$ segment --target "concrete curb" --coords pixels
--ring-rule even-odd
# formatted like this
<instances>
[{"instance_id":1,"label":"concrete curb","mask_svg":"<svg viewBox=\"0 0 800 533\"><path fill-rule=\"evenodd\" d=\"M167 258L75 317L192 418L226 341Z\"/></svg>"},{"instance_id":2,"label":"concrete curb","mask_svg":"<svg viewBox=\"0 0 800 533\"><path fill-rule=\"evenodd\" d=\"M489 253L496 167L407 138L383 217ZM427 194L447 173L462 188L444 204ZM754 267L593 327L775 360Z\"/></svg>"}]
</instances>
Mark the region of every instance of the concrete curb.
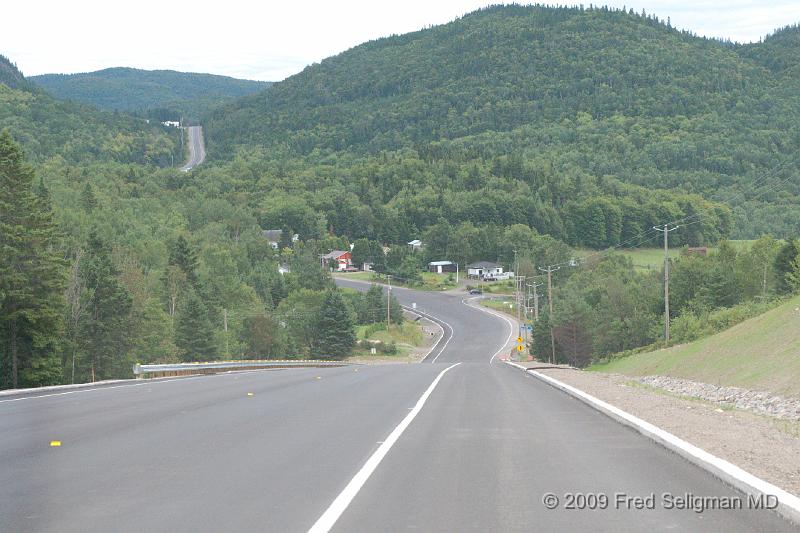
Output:
<instances>
[{"instance_id":1,"label":"concrete curb","mask_svg":"<svg viewBox=\"0 0 800 533\"><path fill-rule=\"evenodd\" d=\"M729 485L748 495L757 497L769 495L777 497L778 505L775 511L794 524L800 525L800 498L776 486L749 473L737 466L705 451L656 426L645 421L572 386L516 363L505 361L510 365L520 369L542 381L580 400L618 422L635 430L694 464L702 468Z\"/></svg>"}]
</instances>

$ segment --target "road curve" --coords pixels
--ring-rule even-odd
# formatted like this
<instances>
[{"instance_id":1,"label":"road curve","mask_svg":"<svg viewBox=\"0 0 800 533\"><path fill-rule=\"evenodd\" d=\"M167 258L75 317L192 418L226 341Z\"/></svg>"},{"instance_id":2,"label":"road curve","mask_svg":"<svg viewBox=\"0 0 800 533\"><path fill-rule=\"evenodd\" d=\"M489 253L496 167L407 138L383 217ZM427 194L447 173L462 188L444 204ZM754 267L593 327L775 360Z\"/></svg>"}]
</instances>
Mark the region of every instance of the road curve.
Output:
<instances>
[{"instance_id":1,"label":"road curve","mask_svg":"<svg viewBox=\"0 0 800 533\"><path fill-rule=\"evenodd\" d=\"M187 135L187 140L189 151L189 157L186 163L179 169L182 171L187 172L203 162L206 156L203 137L202 126L190 126L185 128Z\"/></svg>"},{"instance_id":2,"label":"road curve","mask_svg":"<svg viewBox=\"0 0 800 533\"><path fill-rule=\"evenodd\" d=\"M742 496L704 471L561 392L490 357L507 341L508 323L462 303L462 296L394 289L401 302L437 316L452 327L452 338L434 364L390 365L252 372L129 384L43 397L0 398L0 531L68 532L87 531L253 531L304 532L311 528L415 408L444 369L460 361L443 376L422 406L337 518L331 530L345 532L402 531L794 531L792 527L770 511L705 511L653 509L547 510L541 502L545 493L624 493L632 497L665 493L720 497ZM61 440L61 447L50 447L50 440Z\"/></svg>"}]
</instances>

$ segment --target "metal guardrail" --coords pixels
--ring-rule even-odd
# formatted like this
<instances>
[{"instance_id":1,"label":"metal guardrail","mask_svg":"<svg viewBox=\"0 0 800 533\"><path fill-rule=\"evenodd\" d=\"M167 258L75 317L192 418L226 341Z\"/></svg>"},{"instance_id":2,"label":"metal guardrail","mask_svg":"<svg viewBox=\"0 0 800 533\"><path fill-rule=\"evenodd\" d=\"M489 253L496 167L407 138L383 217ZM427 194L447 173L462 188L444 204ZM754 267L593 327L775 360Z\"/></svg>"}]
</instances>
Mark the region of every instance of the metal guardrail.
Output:
<instances>
[{"instance_id":1,"label":"metal guardrail","mask_svg":"<svg viewBox=\"0 0 800 533\"><path fill-rule=\"evenodd\" d=\"M252 370L272 368L313 367L335 367L351 365L352 363L341 361L309 360L252 360L248 361L228 361L146 365L134 364L133 372L137 379L148 377L162 377L201 374L212 374L226 371L247 370Z\"/></svg>"}]
</instances>

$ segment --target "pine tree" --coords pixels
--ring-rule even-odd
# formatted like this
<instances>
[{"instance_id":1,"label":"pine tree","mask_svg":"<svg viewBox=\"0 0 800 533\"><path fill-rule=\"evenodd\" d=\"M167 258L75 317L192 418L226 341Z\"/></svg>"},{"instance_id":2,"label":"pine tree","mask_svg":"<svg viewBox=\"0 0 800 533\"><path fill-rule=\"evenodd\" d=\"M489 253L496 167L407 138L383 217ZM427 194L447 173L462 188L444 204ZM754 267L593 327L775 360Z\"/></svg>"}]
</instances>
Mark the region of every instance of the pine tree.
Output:
<instances>
[{"instance_id":1,"label":"pine tree","mask_svg":"<svg viewBox=\"0 0 800 533\"><path fill-rule=\"evenodd\" d=\"M181 358L185 361L193 361L212 360L217 357L218 351L211 322L208 315L208 310L196 292L190 290L186 296L177 316L175 328L175 344L178 348Z\"/></svg>"},{"instance_id":2,"label":"pine tree","mask_svg":"<svg viewBox=\"0 0 800 533\"><path fill-rule=\"evenodd\" d=\"M60 382L60 365L57 353L59 334L61 327L61 292L64 281L65 265L55 251L57 234L50 210L33 189L33 170L25 163L22 151L6 130L0 133L0 295L0 386L32 386Z\"/></svg>"},{"instance_id":3,"label":"pine tree","mask_svg":"<svg viewBox=\"0 0 800 533\"><path fill-rule=\"evenodd\" d=\"M120 272L112 262L109 245L92 232L88 239L84 274L86 286L92 295L87 312L87 316L81 328L81 340L84 352L83 371L87 373L86 377L93 381L123 376L127 371L125 359L130 342L128 334L128 323L132 308L132 298L119 279Z\"/></svg>"},{"instance_id":4,"label":"pine tree","mask_svg":"<svg viewBox=\"0 0 800 533\"><path fill-rule=\"evenodd\" d=\"M331 289L327 293L316 320L316 335L313 346L313 353L319 357L340 359L350 354L355 344L354 322L351 311L346 305L338 289Z\"/></svg>"},{"instance_id":5,"label":"pine tree","mask_svg":"<svg viewBox=\"0 0 800 533\"><path fill-rule=\"evenodd\" d=\"M777 288L780 293L785 294L792 291L791 283L787 276L788 273L792 272L792 263L796 258L800 252L800 245L796 239L789 239L780 249L775 259L774 267L777 279Z\"/></svg>"}]
</instances>

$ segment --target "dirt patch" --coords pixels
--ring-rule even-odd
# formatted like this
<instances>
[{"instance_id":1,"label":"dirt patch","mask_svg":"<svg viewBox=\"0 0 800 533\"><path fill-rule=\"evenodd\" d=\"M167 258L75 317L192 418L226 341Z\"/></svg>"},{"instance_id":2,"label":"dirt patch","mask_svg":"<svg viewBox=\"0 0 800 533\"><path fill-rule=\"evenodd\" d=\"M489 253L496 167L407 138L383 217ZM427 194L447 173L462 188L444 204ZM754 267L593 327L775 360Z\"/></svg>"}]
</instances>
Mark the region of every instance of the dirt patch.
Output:
<instances>
[{"instance_id":1,"label":"dirt patch","mask_svg":"<svg viewBox=\"0 0 800 533\"><path fill-rule=\"evenodd\" d=\"M724 409L717 404L693 398L684 398L672 393L639 383L629 376L589 372L535 363L527 366L577 388L659 427L795 495L800 494L800 423L772 418L730 408Z\"/></svg>"}]
</instances>

